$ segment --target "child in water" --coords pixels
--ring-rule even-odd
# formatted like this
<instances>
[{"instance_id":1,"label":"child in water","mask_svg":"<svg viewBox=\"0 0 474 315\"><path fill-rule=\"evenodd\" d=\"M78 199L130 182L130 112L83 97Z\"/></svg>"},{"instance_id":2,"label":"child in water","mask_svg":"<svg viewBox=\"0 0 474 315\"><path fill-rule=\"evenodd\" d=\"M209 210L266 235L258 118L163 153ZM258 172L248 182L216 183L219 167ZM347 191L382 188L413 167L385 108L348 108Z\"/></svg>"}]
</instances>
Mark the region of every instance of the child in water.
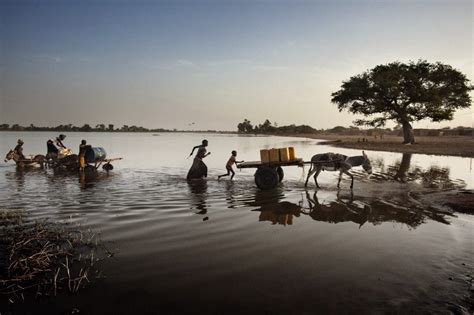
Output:
<instances>
[{"instance_id":1,"label":"child in water","mask_svg":"<svg viewBox=\"0 0 474 315\"><path fill-rule=\"evenodd\" d=\"M227 163L226 166L227 173L222 175L220 175L218 176L218 180L222 177L230 175L232 172L231 179L232 180L235 174L235 173L232 167L235 164L245 162L243 161L236 161L237 152L235 150L231 152L232 154Z\"/></svg>"}]
</instances>

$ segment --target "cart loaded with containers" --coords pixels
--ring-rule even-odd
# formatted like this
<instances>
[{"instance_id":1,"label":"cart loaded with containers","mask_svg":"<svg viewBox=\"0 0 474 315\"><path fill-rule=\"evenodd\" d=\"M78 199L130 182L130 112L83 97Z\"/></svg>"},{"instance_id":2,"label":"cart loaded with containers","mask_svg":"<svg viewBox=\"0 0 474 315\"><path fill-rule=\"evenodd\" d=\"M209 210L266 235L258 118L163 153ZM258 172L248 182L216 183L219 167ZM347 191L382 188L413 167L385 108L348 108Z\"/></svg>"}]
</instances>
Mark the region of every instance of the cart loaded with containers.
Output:
<instances>
[{"instance_id":1,"label":"cart loaded with containers","mask_svg":"<svg viewBox=\"0 0 474 315\"><path fill-rule=\"evenodd\" d=\"M261 190L270 189L275 187L282 181L284 176L283 167L286 166L297 166L302 167L304 164L303 159L295 157L295 151L293 147L287 147L283 148L276 148L260 150L261 161L244 162L237 165L237 168L241 169L248 168L257 168L255 175L255 183Z\"/></svg>"},{"instance_id":2,"label":"cart loaded with containers","mask_svg":"<svg viewBox=\"0 0 474 315\"><path fill-rule=\"evenodd\" d=\"M113 170L113 166L111 162L123 159L121 158L107 158L107 155L105 149L101 147L97 147L87 146L87 148L84 157L86 165L85 167L85 171L96 171L101 165L103 170L108 171ZM79 169L79 157L77 154L73 154L71 149L62 149L59 153L58 157L49 161L48 162L49 166L55 169L62 169L71 171L75 171Z\"/></svg>"}]
</instances>

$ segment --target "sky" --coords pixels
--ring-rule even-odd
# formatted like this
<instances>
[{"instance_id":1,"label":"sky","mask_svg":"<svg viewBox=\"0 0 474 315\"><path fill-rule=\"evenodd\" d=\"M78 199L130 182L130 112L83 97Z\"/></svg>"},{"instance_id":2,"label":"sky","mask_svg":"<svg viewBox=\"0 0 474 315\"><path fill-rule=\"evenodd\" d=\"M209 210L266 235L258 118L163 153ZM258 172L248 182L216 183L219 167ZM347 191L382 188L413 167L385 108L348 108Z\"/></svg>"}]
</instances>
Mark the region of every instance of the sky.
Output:
<instances>
[{"instance_id":1,"label":"sky","mask_svg":"<svg viewBox=\"0 0 474 315\"><path fill-rule=\"evenodd\" d=\"M331 94L339 89L342 82L377 65L397 61L406 62L419 59L450 64L473 81L473 1L452 0L438 1L419 0L393 1L374 0L332 1L200 1L168 1L76 0L50 1L0 0L0 123L47 126L71 123L76 125L91 124L139 125L151 128L159 128L236 130L237 124L247 118L253 123L261 123L266 119L279 124L308 124L317 129L351 125L357 117L347 112L341 112L330 102ZM473 107L455 113L454 121L437 123L426 121L415 123L416 128L435 128L473 125Z\"/></svg>"}]
</instances>

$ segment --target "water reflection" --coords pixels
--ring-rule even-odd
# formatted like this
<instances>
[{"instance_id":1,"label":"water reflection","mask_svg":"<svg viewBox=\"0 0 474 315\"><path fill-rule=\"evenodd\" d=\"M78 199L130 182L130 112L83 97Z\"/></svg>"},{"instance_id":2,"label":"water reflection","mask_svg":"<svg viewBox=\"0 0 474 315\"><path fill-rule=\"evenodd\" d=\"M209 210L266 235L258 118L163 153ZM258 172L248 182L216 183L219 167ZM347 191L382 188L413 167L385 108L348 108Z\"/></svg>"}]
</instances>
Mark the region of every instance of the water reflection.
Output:
<instances>
[{"instance_id":1,"label":"water reflection","mask_svg":"<svg viewBox=\"0 0 474 315\"><path fill-rule=\"evenodd\" d=\"M261 199L257 194L254 202L248 205L259 206L259 208L252 211L260 211L259 221L268 221L273 224L288 225L292 225L294 221L294 217L300 217L301 214L306 215L316 221L321 221L335 224L345 222L352 222L356 224L360 227L367 223L378 225L384 222L395 222L404 224L412 228L415 228L424 223L429 219L445 224L450 224L445 217L450 214L428 207L424 207L407 199L403 202L376 198L358 197L351 192L342 193L341 191L333 192L333 194L326 195L322 202L318 196L318 192L311 193L307 190L298 203L294 203L286 201L281 201L284 196L280 195L272 195L266 194L266 198ZM273 199L269 199L270 195Z\"/></svg>"},{"instance_id":2,"label":"water reflection","mask_svg":"<svg viewBox=\"0 0 474 315\"><path fill-rule=\"evenodd\" d=\"M450 189L461 189L467 186L464 180L451 178L450 169L449 167L442 167L435 165L431 165L426 168L421 167L418 165L412 165L412 154L408 153L403 153L401 159L385 167L383 160L379 160L376 162L380 172L372 176L377 180L388 180L392 179L401 183L414 182L418 182L424 186L429 188Z\"/></svg>"},{"instance_id":3,"label":"water reflection","mask_svg":"<svg viewBox=\"0 0 474 315\"><path fill-rule=\"evenodd\" d=\"M228 208L231 209L236 208L236 191L234 183L234 181L226 181L225 183L225 187L226 201L228 205Z\"/></svg>"},{"instance_id":4,"label":"water reflection","mask_svg":"<svg viewBox=\"0 0 474 315\"><path fill-rule=\"evenodd\" d=\"M194 213L203 215L207 214L208 205L206 201L207 197L207 192L208 188L206 180L194 180L188 182L188 187L190 192L191 200L191 210L198 211ZM207 220L207 217L203 219Z\"/></svg>"},{"instance_id":5,"label":"water reflection","mask_svg":"<svg viewBox=\"0 0 474 315\"><path fill-rule=\"evenodd\" d=\"M16 187L16 191L20 192L24 191L26 182L25 181L25 169L23 168L15 168L15 170L13 171L6 172L5 175L6 183L10 183L11 186L13 182ZM38 170L27 170L26 172L32 173L33 172L38 172Z\"/></svg>"}]
</instances>

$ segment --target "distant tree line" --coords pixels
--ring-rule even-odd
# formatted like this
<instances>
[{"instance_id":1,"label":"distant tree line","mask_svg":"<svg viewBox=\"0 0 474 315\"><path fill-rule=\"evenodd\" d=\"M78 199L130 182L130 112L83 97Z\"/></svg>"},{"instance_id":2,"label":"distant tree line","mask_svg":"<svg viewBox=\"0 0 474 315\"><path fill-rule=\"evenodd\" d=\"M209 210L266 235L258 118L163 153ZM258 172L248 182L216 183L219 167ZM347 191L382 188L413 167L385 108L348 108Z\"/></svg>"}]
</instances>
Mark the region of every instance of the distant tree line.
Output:
<instances>
[{"instance_id":1,"label":"distant tree line","mask_svg":"<svg viewBox=\"0 0 474 315\"><path fill-rule=\"evenodd\" d=\"M0 131L53 131L76 132L170 132L177 131L176 129L172 130L164 129L162 128L150 129L140 126L130 125L124 125L121 127L115 128L114 124L98 124L94 127L88 124L85 124L81 127L70 124L63 125L59 125L54 127L50 127L36 126L33 123L28 126L22 126L18 124L0 124Z\"/></svg>"},{"instance_id":2,"label":"distant tree line","mask_svg":"<svg viewBox=\"0 0 474 315\"><path fill-rule=\"evenodd\" d=\"M295 125L295 124L284 126L279 126L275 121L273 124L267 119L261 124L253 126L248 119L243 119L245 120L237 125L238 133L257 134L311 134L316 133L319 131L307 125Z\"/></svg>"},{"instance_id":3,"label":"distant tree line","mask_svg":"<svg viewBox=\"0 0 474 315\"><path fill-rule=\"evenodd\" d=\"M287 135L310 134L316 134L351 135L370 136L383 137L383 135L388 135L403 136L403 126L399 124L392 128L373 128L363 129L356 126L345 127L343 126L336 126L332 128L324 129L316 129L306 125L297 125L293 124L285 126L279 126L276 122L272 124L268 119L262 124L254 126L251 123L248 119L243 119L245 120L237 125L238 133L243 134L264 134ZM469 136L474 135L474 128L460 126L455 128L446 127L441 129L415 129L414 134L418 136L440 136L444 135L459 136Z\"/></svg>"}]
</instances>

